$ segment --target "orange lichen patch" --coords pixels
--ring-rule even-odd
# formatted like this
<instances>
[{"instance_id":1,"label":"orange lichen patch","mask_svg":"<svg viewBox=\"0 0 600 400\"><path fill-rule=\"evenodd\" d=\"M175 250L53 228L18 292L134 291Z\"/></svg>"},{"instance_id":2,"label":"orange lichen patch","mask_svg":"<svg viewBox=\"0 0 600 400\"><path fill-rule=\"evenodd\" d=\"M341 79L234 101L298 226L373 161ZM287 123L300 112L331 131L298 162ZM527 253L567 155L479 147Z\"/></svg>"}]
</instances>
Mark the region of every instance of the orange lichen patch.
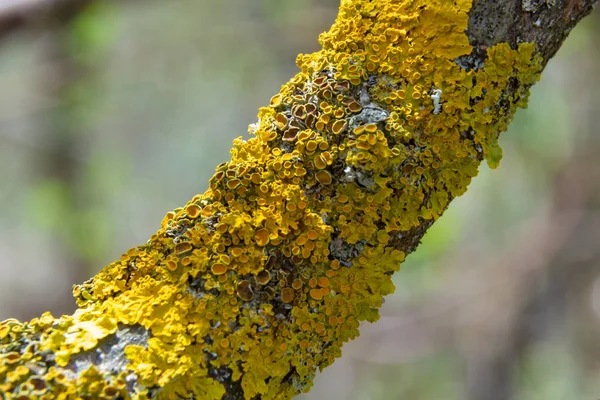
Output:
<instances>
[{"instance_id":1,"label":"orange lichen patch","mask_svg":"<svg viewBox=\"0 0 600 400\"><path fill-rule=\"evenodd\" d=\"M303 119L306 117L306 113L305 106L301 104L297 104L293 106L291 112L292 112L292 116L296 118L297 119Z\"/></svg>"},{"instance_id":2,"label":"orange lichen patch","mask_svg":"<svg viewBox=\"0 0 600 400\"><path fill-rule=\"evenodd\" d=\"M319 182L320 183L324 185L328 185L332 183L332 177L330 173L326 171L318 171L315 175L316 178Z\"/></svg>"},{"instance_id":3,"label":"orange lichen patch","mask_svg":"<svg viewBox=\"0 0 600 400\"><path fill-rule=\"evenodd\" d=\"M269 240L269 232L265 229L260 229L255 232L255 237L256 243L260 246L265 246L268 244Z\"/></svg>"},{"instance_id":4,"label":"orange lichen patch","mask_svg":"<svg viewBox=\"0 0 600 400\"><path fill-rule=\"evenodd\" d=\"M264 270L261 270L256 276L256 280L258 284L264 285L268 284L271 279L271 275L268 271Z\"/></svg>"},{"instance_id":5,"label":"orange lichen patch","mask_svg":"<svg viewBox=\"0 0 600 400\"><path fill-rule=\"evenodd\" d=\"M307 241L308 240L307 236L303 235L302 235L298 237L295 242L298 246L303 246Z\"/></svg>"},{"instance_id":6,"label":"orange lichen patch","mask_svg":"<svg viewBox=\"0 0 600 400\"><path fill-rule=\"evenodd\" d=\"M213 209L211 205L207 205L202 209L201 214L202 216L207 218L212 216L213 214Z\"/></svg>"},{"instance_id":7,"label":"orange lichen patch","mask_svg":"<svg viewBox=\"0 0 600 400\"><path fill-rule=\"evenodd\" d=\"M231 258L226 254L222 254L219 256L219 260L226 265L230 265L231 261Z\"/></svg>"},{"instance_id":8,"label":"orange lichen patch","mask_svg":"<svg viewBox=\"0 0 600 400\"><path fill-rule=\"evenodd\" d=\"M105 387L103 390L103 394L108 397L116 397L119 393L119 389L115 387L112 387L108 386L110 387Z\"/></svg>"},{"instance_id":9,"label":"orange lichen patch","mask_svg":"<svg viewBox=\"0 0 600 400\"><path fill-rule=\"evenodd\" d=\"M316 300L321 300L323 296L323 294L321 290L319 289L311 289L310 292L311 299L312 298Z\"/></svg>"},{"instance_id":10,"label":"orange lichen patch","mask_svg":"<svg viewBox=\"0 0 600 400\"><path fill-rule=\"evenodd\" d=\"M294 290L298 290L302 288L303 284L301 280L299 279L295 279L292 283L292 287Z\"/></svg>"},{"instance_id":11,"label":"orange lichen patch","mask_svg":"<svg viewBox=\"0 0 600 400\"><path fill-rule=\"evenodd\" d=\"M362 107L361 106L358 102L354 101L351 101L347 106L349 111L353 113L357 113L361 111Z\"/></svg>"},{"instance_id":12,"label":"orange lichen patch","mask_svg":"<svg viewBox=\"0 0 600 400\"><path fill-rule=\"evenodd\" d=\"M237 188L240 184L241 183L240 180L236 179L232 179L227 182L227 186L229 189L233 189Z\"/></svg>"},{"instance_id":13,"label":"orange lichen patch","mask_svg":"<svg viewBox=\"0 0 600 400\"><path fill-rule=\"evenodd\" d=\"M373 124L369 124L365 126L364 127L364 131L369 133L373 133L377 131L377 125Z\"/></svg>"},{"instance_id":14,"label":"orange lichen patch","mask_svg":"<svg viewBox=\"0 0 600 400\"><path fill-rule=\"evenodd\" d=\"M315 332L318 334L323 334L326 330L325 326L322 322L318 322L315 326Z\"/></svg>"},{"instance_id":15,"label":"orange lichen patch","mask_svg":"<svg viewBox=\"0 0 600 400\"><path fill-rule=\"evenodd\" d=\"M290 303L293 301L294 297L294 290L289 288L283 288L281 292L281 296L283 304L284 303Z\"/></svg>"},{"instance_id":16,"label":"orange lichen patch","mask_svg":"<svg viewBox=\"0 0 600 400\"><path fill-rule=\"evenodd\" d=\"M292 127L290 128L284 132L282 139L285 141L295 141L300 131L299 128L295 127Z\"/></svg>"},{"instance_id":17,"label":"orange lichen patch","mask_svg":"<svg viewBox=\"0 0 600 400\"><path fill-rule=\"evenodd\" d=\"M344 117L345 113L343 109L338 109L334 111L333 116L338 119L340 119ZM338 122L344 122L342 121L335 121ZM344 97L340 95L342 98Z\"/></svg>"},{"instance_id":18,"label":"orange lichen patch","mask_svg":"<svg viewBox=\"0 0 600 400\"><path fill-rule=\"evenodd\" d=\"M361 125L362 126L358 126L353 129L353 134L357 136L362 134L365 130L365 127Z\"/></svg>"},{"instance_id":19,"label":"orange lichen patch","mask_svg":"<svg viewBox=\"0 0 600 400\"><path fill-rule=\"evenodd\" d=\"M305 105L305 108L306 112L313 115L316 114L317 110L317 108L314 104L310 103L309 103Z\"/></svg>"},{"instance_id":20,"label":"orange lichen patch","mask_svg":"<svg viewBox=\"0 0 600 400\"><path fill-rule=\"evenodd\" d=\"M345 120L339 120L337 121L336 121L332 124L331 129L334 134L341 134L346 128L347 124Z\"/></svg>"},{"instance_id":21,"label":"orange lichen patch","mask_svg":"<svg viewBox=\"0 0 600 400\"><path fill-rule=\"evenodd\" d=\"M326 277L320 277L318 281L318 286L323 287L328 287L329 285L329 279Z\"/></svg>"},{"instance_id":22,"label":"orange lichen patch","mask_svg":"<svg viewBox=\"0 0 600 400\"><path fill-rule=\"evenodd\" d=\"M32 389L32 391L36 394L42 394L44 391L48 386L46 382L42 379L38 377L30 377L27 382L29 383Z\"/></svg>"},{"instance_id":23,"label":"orange lichen patch","mask_svg":"<svg viewBox=\"0 0 600 400\"><path fill-rule=\"evenodd\" d=\"M310 139L315 136L315 135L314 131L310 130L306 129L308 130L303 130L299 133L298 138L299 141L302 142L306 141Z\"/></svg>"},{"instance_id":24,"label":"orange lichen patch","mask_svg":"<svg viewBox=\"0 0 600 400\"><path fill-rule=\"evenodd\" d=\"M201 209L198 205L194 204L191 204L186 207L186 212L190 218L194 219L200 216Z\"/></svg>"},{"instance_id":25,"label":"orange lichen patch","mask_svg":"<svg viewBox=\"0 0 600 400\"><path fill-rule=\"evenodd\" d=\"M330 266L332 270L338 270L340 266L340 264L339 260L335 259L331 262Z\"/></svg>"},{"instance_id":26,"label":"orange lichen patch","mask_svg":"<svg viewBox=\"0 0 600 400\"><path fill-rule=\"evenodd\" d=\"M11 364L15 363L20 360L20 355L18 352L14 352L14 351L3 355L3 356L2 360L7 364Z\"/></svg>"},{"instance_id":27,"label":"orange lichen patch","mask_svg":"<svg viewBox=\"0 0 600 400\"><path fill-rule=\"evenodd\" d=\"M240 257L243 253L244 250L242 248L238 247L234 247L230 249L232 256L236 257Z\"/></svg>"},{"instance_id":28,"label":"orange lichen patch","mask_svg":"<svg viewBox=\"0 0 600 400\"><path fill-rule=\"evenodd\" d=\"M175 271L177 268L177 260L176 260L171 259L166 261L166 267L171 271Z\"/></svg>"},{"instance_id":29,"label":"orange lichen patch","mask_svg":"<svg viewBox=\"0 0 600 400\"><path fill-rule=\"evenodd\" d=\"M253 299L254 295L253 291L250 285L250 282L249 282L245 280L240 282L239 282L237 286L237 293L240 298L245 301L250 301Z\"/></svg>"},{"instance_id":30,"label":"orange lichen patch","mask_svg":"<svg viewBox=\"0 0 600 400\"><path fill-rule=\"evenodd\" d=\"M323 169L327 167L327 162L324 156L322 155L318 155L314 160L314 164L317 169Z\"/></svg>"},{"instance_id":31,"label":"orange lichen patch","mask_svg":"<svg viewBox=\"0 0 600 400\"><path fill-rule=\"evenodd\" d=\"M308 348L310 346L310 342L308 340L304 339L305 340L300 341L299 346L300 344L300 348L304 350Z\"/></svg>"},{"instance_id":32,"label":"orange lichen patch","mask_svg":"<svg viewBox=\"0 0 600 400\"><path fill-rule=\"evenodd\" d=\"M226 273L228 268L227 267L227 266L221 263L216 263L211 266L211 270L214 275L221 275Z\"/></svg>"},{"instance_id":33,"label":"orange lichen patch","mask_svg":"<svg viewBox=\"0 0 600 400\"><path fill-rule=\"evenodd\" d=\"M278 95L273 96L270 101L270 106L275 108L281 105L282 97L280 94L276 94Z\"/></svg>"},{"instance_id":34,"label":"orange lichen patch","mask_svg":"<svg viewBox=\"0 0 600 400\"><path fill-rule=\"evenodd\" d=\"M319 143L313 140L309 140L305 147L306 151L310 153L314 152L317 148Z\"/></svg>"},{"instance_id":35,"label":"orange lichen patch","mask_svg":"<svg viewBox=\"0 0 600 400\"><path fill-rule=\"evenodd\" d=\"M284 129L286 126L287 128L288 120L288 119L284 114L280 113L276 115L275 120L276 124L279 129Z\"/></svg>"},{"instance_id":36,"label":"orange lichen patch","mask_svg":"<svg viewBox=\"0 0 600 400\"><path fill-rule=\"evenodd\" d=\"M179 243L175 246L175 250L178 255L181 255L192 250L192 245L188 242L182 242L180 243Z\"/></svg>"}]
</instances>

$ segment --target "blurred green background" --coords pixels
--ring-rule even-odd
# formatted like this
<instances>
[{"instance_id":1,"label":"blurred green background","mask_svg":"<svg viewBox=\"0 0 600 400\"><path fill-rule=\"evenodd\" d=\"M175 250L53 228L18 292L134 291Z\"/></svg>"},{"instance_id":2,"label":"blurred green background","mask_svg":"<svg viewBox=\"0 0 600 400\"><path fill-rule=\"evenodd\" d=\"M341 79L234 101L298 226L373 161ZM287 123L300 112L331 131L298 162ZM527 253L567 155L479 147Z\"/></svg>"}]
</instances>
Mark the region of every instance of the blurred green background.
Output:
<instances>
[{"instance_id":1,"label":"blurred green background","mask_svg":"<svg viewBox=\"0 0 600 400\"><path fill-rule=\"evenodd\" d=\"M170 2L124 0L89 2L57 17L21 22L21 26L0 34L0 318L30 319L49 309L56 315L74 312L70 285L85 280L129 248L144 242L157 229L164 214L205 189L216 165L228 159L231 139L244 134L259 108L296 72L295 55L318 50L317 37L334 21L338 0L182 0ZM422 245L395 277L396 293L387 298L378 323L362 326L360 339L345 345L343 357L317 377L313 390L301 399L385 400L390 399L499 399L600 399L600 78L600 14L597 10L577 26L532 92L529 109L520 112L501 140L505 155L498 170L490 171L484 163L466 195L458 199L426 235ZM0 3L0 29L5 21L2 14L15 11Z\"/></svg>"}]
</instances>

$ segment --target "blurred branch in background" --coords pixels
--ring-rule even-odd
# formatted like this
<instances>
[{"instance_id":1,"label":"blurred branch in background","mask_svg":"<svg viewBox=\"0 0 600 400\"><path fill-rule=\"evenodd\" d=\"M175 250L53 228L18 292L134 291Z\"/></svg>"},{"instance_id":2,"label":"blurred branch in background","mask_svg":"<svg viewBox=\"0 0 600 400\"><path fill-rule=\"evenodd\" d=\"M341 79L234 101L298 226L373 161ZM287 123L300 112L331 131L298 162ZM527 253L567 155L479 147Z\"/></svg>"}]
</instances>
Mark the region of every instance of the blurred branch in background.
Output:
<instances>
[{"instance_id":1,"label":"blurred branch in background","mask_svg":"<svg viewBox=\"0 0 600 400\"><path fill-rule=\"evenodd\" d=\"M0 141L13 146L28 148L32 156L28 167L35 171L31 177L33 189L26 200L27 215L40 227L53 232L52 245L63 253L63 273L74 281L83 281L98 263L92 251L107 241L90 240L92 245L80 246L83 237L94 233L97 229L92 220L103 218L94 210L96 184L87 180L85 164L92 154L89 144L90 133L96 128L98 115L89 112L100 107L102 97L95 87L96 70L102 68L106 43L112 36L105 33L107 29L105 14L110 13L111 3L90 1L3 2L0 8L0 39L7 39L5 52L9 54L13 43L9 38L35 37L34 53L37 60L36 67L29 72L35 100L24 103L25 118L36 127L36 133L31 139L22 134L11 134L11 130L20 125L18 120L0 120L2 128ZM49 305L63 313L71 312L75 303L66 297ZM19 312L27 315L31 303L18 302ZM19 109L17 100L7 104L2 110Z\"/></svg>"},{"instance_id":2,"label":"blurred branch in background","mask_svg":"<svg viewBox=\"0 0 600 400\"><path fill-rule=\"evenodd\" d=\"M73 24L95 5L93 1L62 2L54 6L55 12L46 15L43 28L44 32L41 39L41 57L46 68L41 69L38 76L40 94L55 100L54 107L40 115L45 127L45 134L53 139L46 141L46 145L35 159L39 173L38 179L39 199L44 201L43 191L51 191L61 198L61 207L80 216L88 206L89 191L82 179L81 170L75 157L70 155L78 154L87 157L89 152L85 148L86 137L91 126L81 114L81 107L93 105L95 98L81 94L94 67L91 63L81 58L79 48L72 43L78 43L77 30L73 29ZM66 247L70 256L66 265L72 270L69 275L77 280L85 280L89 270L94 267L74 243L78 241L73 239L85 234L82 222L78 223L76 219L65 219L61 225L61 240L58 244ZM70 302L62 306L66 312L74 305Z\"/></svg>"},{"instance_id":3,"label":"blurred branch in background","mask_svg":"<svg viewBox=\"0 0 600 400\"><path fill-rule=\"evenodd\" d=\"M53 24L60 23L67 23L92 2L94 0L3 0L0 3L0 39L4 36L23 28L30 29L38 29L45 26L49 23Z\"/></svg>"}]
</instances>

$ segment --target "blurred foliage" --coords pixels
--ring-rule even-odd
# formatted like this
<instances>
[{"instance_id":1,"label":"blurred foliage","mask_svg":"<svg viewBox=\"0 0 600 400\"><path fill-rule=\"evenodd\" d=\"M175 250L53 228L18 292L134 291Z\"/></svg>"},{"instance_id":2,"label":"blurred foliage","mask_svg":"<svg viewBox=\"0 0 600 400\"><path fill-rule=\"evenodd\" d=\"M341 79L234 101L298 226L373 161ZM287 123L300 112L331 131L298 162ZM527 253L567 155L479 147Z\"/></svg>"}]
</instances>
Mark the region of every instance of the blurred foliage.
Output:
<instances>
[{"instance_id":1,"label":"blurred foliage","mask_svg":"<svg viewBox=\"0 0 600 400\"><path fill-rule=\"evenodd\" d=\"M216 165L227 159L232 138L246 134L247 125L255 120L257 110L295 71L296 53L316 51L318 34L327 28L335 16L337 1L224 0L183 0L176 2L97 2L50 36L26 32L3 42L0 52L0 108L0 244L0 318L30 318L49 308L55 313L71 312L68 285L91 274L132 246L144 243L157 227L165 212L185 203L193 194L204 191ZM457 262L470 263L462 254L485 254L490 258L501 257L513 240L515 229L550 203L557 175L590 138L580 119L598 115L600 80L590 74L579 84L576 76L596 70L600 57L598 12L575 29L532 93L529 109L518 114L509 131L500 138L505 153L499 169L491 172L484 163L466 195L454 201L443 217L429 230L417 252L408 259L394 279L398 292L387 299L383 314L392 320L403 304L424 299L443 284ZM349 353L324 372L306 399L465 399L467 366L459 349L453 348L392 364L360 351L379 337L368 333L347 346ZM515 362L515 399L579 399L600 397L597 366L592 368L570 346L577 338L570 324L582 324L580 315L556 316L561 333L532 341ZM394 331L385 342L394 344ZM58 55L47 49L60 48Z\"/></svg>"},{"instance_id":2,"label":"blurred foliage","mask_svg":"<svg viewBox=\"0 0 600 400\"><path fill-rule=\"evenodd\" d=\"M118 19L118 10L115 4L108 2L94 2L83 10L71 23L67 30L68 54L81 64L93 64L98 62L108 56L110 50L119 37L116 24Z\"/></svg>"}]
</instances>

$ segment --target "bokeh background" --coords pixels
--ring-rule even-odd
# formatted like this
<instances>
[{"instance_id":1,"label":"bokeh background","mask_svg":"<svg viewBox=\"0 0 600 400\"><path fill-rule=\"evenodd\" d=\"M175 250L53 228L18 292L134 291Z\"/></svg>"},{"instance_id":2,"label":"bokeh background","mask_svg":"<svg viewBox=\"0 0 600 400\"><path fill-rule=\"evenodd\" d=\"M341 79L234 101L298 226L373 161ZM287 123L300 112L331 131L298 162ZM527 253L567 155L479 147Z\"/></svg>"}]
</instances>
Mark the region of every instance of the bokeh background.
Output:
<instances>
[{"instance_id":1,"label":"bokeh background","mask_svg":"<svg viewBox=\"0 0 600 400\"><path fill-rule=\"evenodd\" d=\"M142 243L157 229L164 214L205 189L216 165L228 159L231 139L246 134L248 124L256 120L256 111L296 72L295 55L318 50L317 35L329 27L336 13L338 0L287 0L71 1L58 13L39 12L39 4L49 0L0 0L0 320L11 317L27 320L49 309L55 315L74 312L70 285L85 280L129 248ZM597 10L576 28L532 91L529 109L520 112L501 140L505 156L498 171L490 171L484 163L467 193L456 201L427 234L422 244L394 278L397 292L387 298L378 323L362 326L360 339L345 345L343 357L317 377L313 390L301 399L385 400L390 399L456 400L553 399L600 399L600 14Z\"/></svg>"}]
</instances>

